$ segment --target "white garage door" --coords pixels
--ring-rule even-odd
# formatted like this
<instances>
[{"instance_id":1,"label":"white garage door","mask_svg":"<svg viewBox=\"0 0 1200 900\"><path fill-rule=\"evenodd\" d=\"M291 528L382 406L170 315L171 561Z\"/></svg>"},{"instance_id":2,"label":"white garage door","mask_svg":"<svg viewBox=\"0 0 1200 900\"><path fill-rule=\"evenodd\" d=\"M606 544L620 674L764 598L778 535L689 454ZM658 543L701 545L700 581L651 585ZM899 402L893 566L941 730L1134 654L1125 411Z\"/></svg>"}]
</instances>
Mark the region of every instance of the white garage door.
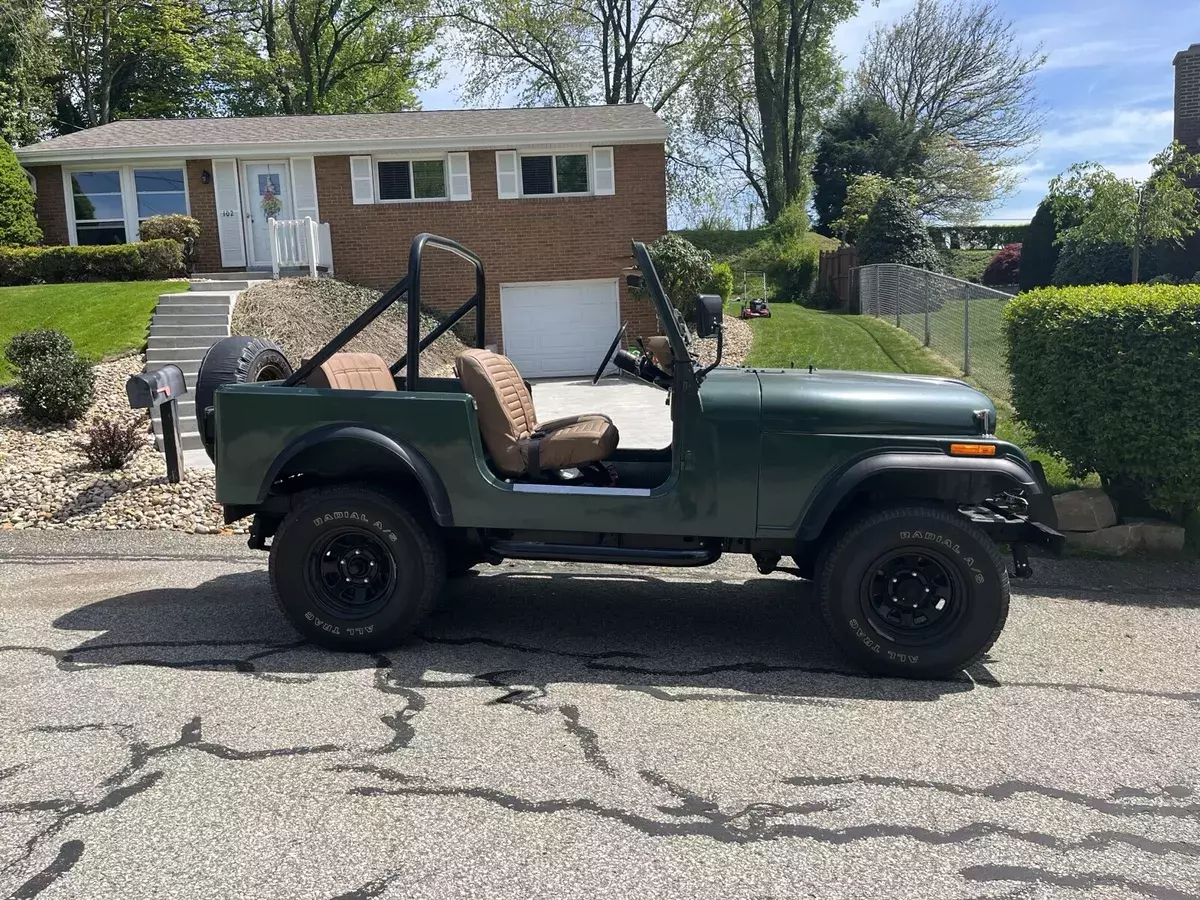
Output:
<instances>
[{"instance_id":1,"label":"white garage door","mask_svg":"<svg viewBox=\"0 0 1200 900\"><path fill-rule=\"evenodd\" d=\"M610 279L502 285L500 289L503 343L503 350L525 378L554 377L594 374L620 325L617 280Z\"/></svg>"}]
</instances>

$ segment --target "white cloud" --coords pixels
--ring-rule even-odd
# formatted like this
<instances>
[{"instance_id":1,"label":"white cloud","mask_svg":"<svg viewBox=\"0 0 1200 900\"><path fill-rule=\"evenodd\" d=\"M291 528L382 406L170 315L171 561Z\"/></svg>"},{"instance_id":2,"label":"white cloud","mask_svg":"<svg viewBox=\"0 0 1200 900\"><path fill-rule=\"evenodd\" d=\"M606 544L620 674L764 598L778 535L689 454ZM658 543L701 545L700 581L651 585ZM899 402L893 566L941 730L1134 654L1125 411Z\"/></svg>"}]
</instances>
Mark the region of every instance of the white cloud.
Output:
<instances>
[{"instance_id":1,"label":"white cloud","mask_svg":"<svg viewBox=\"0 0 1200 900\"><path fill-rule=\"evenodd\" d=\"M1044 131L1041 136L1039 157L1055 154L1083 152L1096 159L1111 156L1114 149L1126 151L1133 148L1159 149L1169 143L1172 134L1173 110L1117 109L1082 113L1067 121L1066 126Z\"/></svg>"}]
</instances>

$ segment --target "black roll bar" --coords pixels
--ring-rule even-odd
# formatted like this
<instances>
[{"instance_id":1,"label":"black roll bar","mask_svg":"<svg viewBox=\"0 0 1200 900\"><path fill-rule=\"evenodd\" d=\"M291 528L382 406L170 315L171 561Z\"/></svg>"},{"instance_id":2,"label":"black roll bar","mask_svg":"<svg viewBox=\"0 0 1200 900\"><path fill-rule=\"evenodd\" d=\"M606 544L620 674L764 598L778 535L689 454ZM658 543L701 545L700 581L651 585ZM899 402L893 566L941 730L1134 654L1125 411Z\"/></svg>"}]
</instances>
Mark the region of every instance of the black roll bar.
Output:
<instances>
[{"instance_id":1,"label":"black roll bar","mask_svg":"<svg viewBox=\"0 0 1200 900\"><path fill-rule=\"evenodd\" d=\"M407 365L406 390L419 390L419 353L448 330L473 308L476 312L476 328L475 343L477 348L483 348L485 341L485 309L486 281L482 260L474 253L453 240L429 233L421 233L414 238L410 249L408 274L409 292L407 338L407 352L389 368L394 376ZM427 244L446 250L473 264L475 268L476 284L474 295L424 339L420 338L420 316L421 266L424 248Z\"/></svg>"},{"instance_id":2,"label":"black roll bar","mask_svg":"<svg viewBox=\"0 0 1200 900\"><path fill-rule=\"evenodd\" d=\"M408 295L407 334L407 352L389 368L394 376L411 360L406 377L406 390L419 390L419 354L474 308L476 312L475 344L479 349L484 347L486 321L485 317L486 281L482 260L473 252L453 240L429 233L421 233L414 238L410 248L408 272L404 277L350 323L324 347L303 364L284 382L284 386L295 386L304 383L310 374L340 350L396 301ZM420 337L420 315L421 261L426 244L448 251L472 263L476 274L476 290L470 299L424 338Z\"/></svg>"}]
</instances>

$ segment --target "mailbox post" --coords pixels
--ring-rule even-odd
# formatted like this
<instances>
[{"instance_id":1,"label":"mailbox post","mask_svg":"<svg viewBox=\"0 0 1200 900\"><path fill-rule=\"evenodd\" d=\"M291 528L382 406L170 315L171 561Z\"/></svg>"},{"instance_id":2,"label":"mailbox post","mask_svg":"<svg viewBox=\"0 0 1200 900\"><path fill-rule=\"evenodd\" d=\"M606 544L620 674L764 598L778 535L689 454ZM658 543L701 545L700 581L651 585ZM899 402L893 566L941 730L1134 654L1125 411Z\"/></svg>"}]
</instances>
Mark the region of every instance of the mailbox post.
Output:
<instances>
[{"instance_id":1,"label":"mailbox post","mask_svg":"<svg viewBox=\"0 0 1200 900\"><path fill-rule=\"evenodd\" d=\"M180 483L183 455L178 415L178 399L187 392L186 384L182 371L177 365L168 364L154 370L131 376L125 385L131 409L159 409L162 423L164 449L169 483Z\"/></svg>"}]
</instances>

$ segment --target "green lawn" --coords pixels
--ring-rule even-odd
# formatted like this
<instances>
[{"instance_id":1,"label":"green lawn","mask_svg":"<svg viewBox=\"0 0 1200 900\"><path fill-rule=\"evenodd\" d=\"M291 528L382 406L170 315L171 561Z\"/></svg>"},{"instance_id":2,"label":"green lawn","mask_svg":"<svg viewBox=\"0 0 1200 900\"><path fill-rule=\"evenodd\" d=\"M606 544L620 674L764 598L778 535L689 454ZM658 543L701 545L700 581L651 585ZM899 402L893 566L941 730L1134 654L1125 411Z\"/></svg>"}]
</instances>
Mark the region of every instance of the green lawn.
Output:
<instances>
[{"instance_id":1,"label":"green lawn","mask_svg":"<svg viewBox=\"0 0 1200 900\"><path fill-rule=\"evenodd\" d=\"M144 345L151 315L159 295L167 291L186 291L186 283L177 282L121 282L42 285L0 288L0 345L5 345L13 335L27 330L50 328L63 331L74 341L76 348L84 357L97 362L109 356L140 348ZM0 359L0 384L10 383L14 374L6 360Z\"/></svg>"},{"instance_id":2,"label":"green lawn","mask_svg":"<svg viewBox=\"0 0 1200 900\"><path fill-rule=\"evenodd\" d=\"M922 346L918 340L888 323L874 317L819 311L781 302L772 305L772 318L751 320L755 343L745 365L768 367L805 367L810 364L818 368L958 376L958 371ZM1033 458L1041 461L1052 489L1057 491L1074 489L1082 484L1069 476L1064 465L1056 457L1032 450L1028 433L1014 417L1012 407L997 398L998 436L1019 445ZM1084 484L1095 487L1098 483L1093 475ZM729 313L737 314L736 304L730 304Z\"/></svg>"}]
</instances>

